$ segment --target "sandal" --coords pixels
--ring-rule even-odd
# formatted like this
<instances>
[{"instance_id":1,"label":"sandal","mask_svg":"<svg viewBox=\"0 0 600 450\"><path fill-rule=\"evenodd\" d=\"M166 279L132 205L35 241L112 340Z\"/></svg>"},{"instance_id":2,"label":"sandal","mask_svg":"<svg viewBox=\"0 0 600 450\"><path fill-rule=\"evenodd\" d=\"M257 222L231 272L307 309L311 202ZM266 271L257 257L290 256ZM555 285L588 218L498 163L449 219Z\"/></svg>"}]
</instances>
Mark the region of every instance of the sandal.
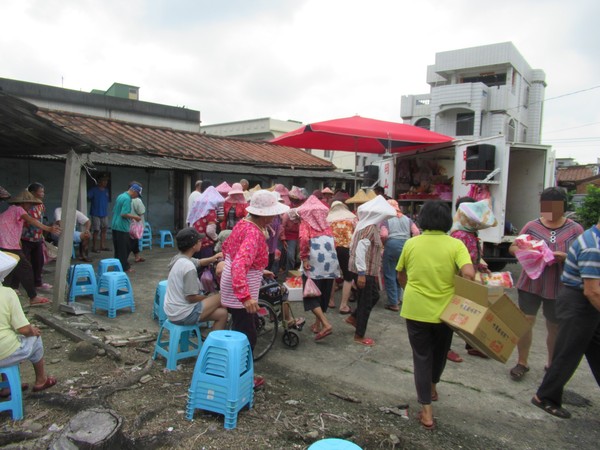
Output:
<instances>
[{"instance_id":1,"label":"sandal","mask_svg":"<svg viewBox=\"0 0 600 450\"><path fill-rule=\"evenodd\" d=\"M366 346L371 347L375 345L375 341L373 339L369 338L362 338L356 339L355 337L354 342L354 343Z\"/></svg>"},{"instance_id":2,"label":"sandal","mask_svg":"<svg viewBox=\"0 0 600 450\"><path fill-rule=\"evenodd\" d=\"M422 412L421 410L418 414L418 419L420 423L425 429L429 430L433 430L435 427L435 423L432 419L432 422L430 423L425 422L422 417Z\"/></svg>"},{"instance_id":3,"label":"sandal","mask_svg":"<svg viewBox=\"0 0 600 450\"><path fill-rule=\"evenodd\" d=\"M56 385L57 381L56 377L49 376L48 375L44 384L40 386L34 385L32 389L33 392L37 392L42 391Z\"/></svg>"},{"instance_id":4,"label":"sandal","mask_svg":"<svg viewBox=\"0 0 600 450\"><path fill-rule=\"evenodd\" d=\"M304 325L306 321L304 317L300 317L296 319L292 319L288 320L287 324L287 328L302 328Z\"/></svg>"},{"instance_id":5,"label":"sandal","mask_svg":"<svg viewBox=\"0 0 600 450\"><path fill-rule=\"evenodd\" d=\"M356 328L356 318L352 316L349 316L349 317L345 319L345 322L350 325Z\"/></svg>"},{"instance_id":6,"label":"sandal","mask_svg":"<svg viewBox=\"0 0 600 450\"><path fill-rule=\"evenodd\" d=\"M311 325L311 327L310 328L313 333L316 334L320 332L320 325L315 323L316 324Z\"/></svg>"},{"instance_id":7,"label":"sandal","mask_svg":"<svg viewBox=\"0 0 600 450\"><path fill-rule=\"evenodd\" d=\"M456 363L460 363L464 361L463 360L461 356L457 353L451 350L449 350L447 354L447 359L451 361Z\"/></svg>"},{"instance_id":8,"label":"sandal","mask_svg":"<svg viewBox=\"0 0 600 450\"><path fill-rule=\"evenodd\" d=\"M510 376L512 380L516 381L520 381L523 377L530 369L526 366L519 363L517 365L510 370Z\"/></svg>"},{"instance_id":9,"label":"sandal","mask_svg":"<svg viewBox=\"0 0 600 450\"><path fill-rule=\"evenodd\" d=\"M335 309L336 307L336 305L334 304L330 304L332 303L328 304L328 308L331 309Z\"/></svg>"},{"instance_id":10,"label":"sandal","mask_svg":"<svg viewBox=\"0 0 600 450\"><path fill-rule=\"evenodd\" d=\"M347 309L341 309L340 307L339 314L345 315L350 314L352 313L352 309L349 307L345 308Z\"/></svg>"},{"instance_id":11,"label":"sandal","mask_svg":"<svg viewBox=\"0 0 600 450\"><path fill-rule=\"evenodd\" d=\"M545 400L540 400L536 395L531 399L531 403L539 408L552 415L559 418L566 419L571 418L571 413L563 408L552 403L552 402Z\"/></svg>"},{"instance_id":12,"label":"sandal","mask_svg":"<svg viewBox=\"0 0 600 450\"><path fill-rule=\"evenodd\" d=\"M399 306L397 305L385 305L384 308L391 311L395 312L399 312L400 310Z\"/></svg>"},{"instance_id":13,"label":"sandal","mask_svg":"<svg viewBox=\"0 0 600 450\"><path fill-rule=\"evenodd\" d=\"M4 388L0 389L0 398L7 398L11 395L10 388ZM29 386L27 383L21 383L21 390L24 391L28 390Z\"/></svg>"},{"instance_id":14,"label":"sandal","mask_svg":"<svg viewBox=\"0 0 600 450\"><path fill-rule=\"evenodd\" d=\"M30 301L30 305L31 307L38 306L42 306L47 305L51 303L50 299L43 297L38 296L36 301Z\"/></svg>"},{"instance_id":15,"label":"sandal","mask_svg":"<svg viewBox=\"0 0 600 450\"><path fill-rule=\"evenodd\" d=\"M317 341L322 339L332 334L332 328L328 328L323 330L317 334L316 335L314 339Z\"/></svg>"},{"instance_id":16,"label":"sandal","mask_svg":"<svg viewBox=\"0 0 600 450\"><path fill-rule=\"evenodd\" d=\"M477 349L471 348L467 350L467 353L472 356L477 356L484 359L489 359L489 357Z\"/></svg>"},{"instance_id":17,"label":"sandal","mask_svg":"<svg viewBox=\"0 0 600 450\"><path fill-rule=\"evenodd\" d=\"M135 259L135 262L138 263L144 262L147 261L143 258L138 258L140 259Z\"/></svg>"},{"instance_id":18,"label":"sandal","mask_svg":"<svg viewBox=\"0 0 600 450\"><path fill-rule=\"evenodd\" d=\"M259 376L254 376L253 383L253 388L256 389L257 389L263 386L265 381L263 377Z\"/></svg>"}]
</instances>

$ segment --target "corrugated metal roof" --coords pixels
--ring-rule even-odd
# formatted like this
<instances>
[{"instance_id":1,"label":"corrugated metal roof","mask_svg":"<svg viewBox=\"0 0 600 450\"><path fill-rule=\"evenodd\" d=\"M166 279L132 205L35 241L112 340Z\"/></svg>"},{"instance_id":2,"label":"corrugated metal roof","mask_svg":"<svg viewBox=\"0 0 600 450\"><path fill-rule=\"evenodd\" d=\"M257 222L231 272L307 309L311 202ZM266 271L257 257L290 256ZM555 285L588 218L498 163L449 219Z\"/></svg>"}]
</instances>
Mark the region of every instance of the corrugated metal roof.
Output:
<instances>
[{"instance_id":1,"label":"corrugated metal roof","mask_svg":"<svg viewBox=\"0 0 600 450\"><path fill-rule=\"evenodd\" d=\"M269 167L284 167L290 169L315 169L330 170L335 167L329 162L311 155L300 149L276 146L268 143L206 135L201 133L183 131L84 115L75 113L40 109L37 115L59 126L64 130L92 143L98 150L126 154L147 155L224 164L238 164Z\"/></svg>"},{"instance_id":2,"label":"corrugated metal roof","mask_svg":"<svg viewBox=\"0 0 600 450\"><path fill-rule=\"evenodd\" d=\"M80 156L83 163L101 166L118 166L164 170L198 171L212 173L234 173L254 175L265 175L277 177L293 177L327 179L344 180L355 180L354 174L324 170L297 169L259 166L225 164L197 161L184 160L180 159L139 155L126 155L118 153L92 153ZM40 159L65 160L66 155L37 155L33 158Z\"/></svg>"}]
</instances>

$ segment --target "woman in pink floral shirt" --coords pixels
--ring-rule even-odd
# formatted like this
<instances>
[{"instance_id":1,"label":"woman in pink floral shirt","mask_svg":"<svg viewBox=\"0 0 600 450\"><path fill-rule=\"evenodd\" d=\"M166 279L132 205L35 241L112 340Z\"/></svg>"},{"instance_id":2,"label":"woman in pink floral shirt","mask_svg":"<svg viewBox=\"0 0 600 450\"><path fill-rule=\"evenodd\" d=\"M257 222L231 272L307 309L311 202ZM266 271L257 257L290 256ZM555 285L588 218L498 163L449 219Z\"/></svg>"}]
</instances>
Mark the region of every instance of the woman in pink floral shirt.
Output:
<instances>
[{"instance_id":1,"label":"woman in pink floral shirt","mask_svg":"<svg viewBox=\"0 0 600 450\"><path fill-rule=\"evenodd\" d=\"M258 310L258 296L264 271L268 264L267 233L266 228L274 217L287 211L289 207L278 202L274 194L264 189L253 193L250 204L247 208L248 216L236 224L231 234L223 244L222 249L224 260L224 267L221 277L221 302L228 310L232 317L232 329L246 334L253 349L257 339L254 316ZM270 272L265 275L274 276Z\"/></svg>"},{"instance_id":2,"label":"woman in pink floral shirt","mask_svg":"<svg viewBox=\"0 0 600 450\"><path fill-rule=\"evenodd\" d=\"M23 191L19 195L7 201L12 205L0 215L0 250L7 251L18 255L20 259L15 269L8 275L4 281L4 285L16 289L22 284L30 300L30 306L41 305L51 303L48 298L37 295L33 275L33 270L31 265L25 256L21 247L21 237L23 228L25 224L31 224L43 230L56 234L60 234L60 228L56 226L50 227L45 225L28 215L24 208L28 208L33 205L42 203L28 191Z\"/></svg>"}]
</instances>

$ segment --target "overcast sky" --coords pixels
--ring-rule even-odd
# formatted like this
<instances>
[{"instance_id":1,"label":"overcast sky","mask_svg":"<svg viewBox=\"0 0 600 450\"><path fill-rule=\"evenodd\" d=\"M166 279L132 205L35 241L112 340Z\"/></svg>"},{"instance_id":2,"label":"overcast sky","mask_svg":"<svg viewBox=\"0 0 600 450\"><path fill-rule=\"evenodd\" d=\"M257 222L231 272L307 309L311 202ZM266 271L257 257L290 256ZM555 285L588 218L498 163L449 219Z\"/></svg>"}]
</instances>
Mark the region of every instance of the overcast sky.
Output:
<instances>
[{"instance_id":1,"label":"overcast sky","mask_svg":"<svg viewBox=\"0 0 600 450\"><path fill-rule=\"evenodd\" d=\"M400 96L427 93L426 66L435 63L435 52L512 41L533 69L545 70L547 84L542 143L553 145L558 157L572 157L581 163L595 162L600 155L600 2L596 0L507 0L492 3L463 0L294 0L3 0L0 16L0 77L26 81L79 90L106 89L114 82L140 86L140 100L200 110L203 125L264 117L298 120L306 123L355 115L400 122Z\"/></svg>"}]
</instances>

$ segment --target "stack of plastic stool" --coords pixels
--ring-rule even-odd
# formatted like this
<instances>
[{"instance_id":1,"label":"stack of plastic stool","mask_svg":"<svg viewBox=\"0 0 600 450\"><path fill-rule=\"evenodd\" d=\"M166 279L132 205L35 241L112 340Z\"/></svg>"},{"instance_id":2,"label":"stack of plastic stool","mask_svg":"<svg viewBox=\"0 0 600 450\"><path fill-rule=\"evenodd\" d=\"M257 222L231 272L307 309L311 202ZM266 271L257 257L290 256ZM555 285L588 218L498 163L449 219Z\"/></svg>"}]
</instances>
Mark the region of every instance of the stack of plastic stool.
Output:
<instances>
[{"instance_id":1,"label":"stack of plastic stool","mask_svg":"<svg viewBox=\"0 0 600 450\"><path fill-rule=\"evenodd\" d=\"M156 359L157 355L160 355L167 359L166 366L167 370L176 370L178 361L185 358L196 357L200 352L202 345L202 339L198 325L177 325L172 323L168 320L165 320L161 327L158 334L154 352L153 359ZM168 340L162 340L165 329L169 334Z\"/></svg>"},{"instance_id":2,"label":"stack of plastic stool","mask_svg":"<svg viewBox=\"0 0 600 450\"><path fill-rule=\"evenodd\" d=\"M97 287L97 282L94 270L92 264L77 264L70 266L68 277L69 287L69 291L68 302L74 302L76 296L82 296L95 295Z\"/></svg>"},{"instance_id":3,"label":"stack of plastic stool","mask_svg":"<svg viewBox=\"0 0 600 450\"><path fill-rule=\"evenodd\" d=\"M195 409L201 409L225 415L224 426L227 430L236 428L238 412L247 405L250 409L253 403L254 387L253 378L254 378L252 350L246 336L241 332L220 330L211 332L205 341L196 363L190 387L188 392L187 419L192 421Z\"/></svg>"},{"instance_id":4,"label":"stack of plastic stool","mask_svg":"<svg viewBox=\"0 0 600 450\"><path fill-rule=\"evenodd\" d=\"M0 401L0 411L11 411L13 420L22 420L24 415L23 412L22 393L19 366L18 364L12 366L2 367L0 369L0 373L6 376L7 381L0 380L0 388L10 388L10 400Z\"/></svg>"},{"instance_id":5,"label":"stack of plastic stool","mask_svg":"<svg viewBox=\"0 0 600 450\"><path fill-rule=\"evenodd\" d=\"M122 264L119 259L115 258L107 258L99 261L97 279L99 283L101 276L105 273L112 271L117 272L123 272Z\"/></svg>"},{"instance_id":6,"label":"stack of plastic stool","mask_svg":"<svg viewBox=\"0 0 600 450\"><path fill-rule=\"evenodd\" d=\"M153 319L157 319L161 327L167 318L165 311L164 310L164 301L166 293L168 281L167 280L163 280L158 283L155 293L153 308Z\"/></svg>"},{"instance_id":7,"label":"stack of plastic stool","mask_svg":"<svg viewBox=\"0 0 600 450\"><path fill-rule=\"evenodd\" d=\"M170 247L174 247L174 242L172 234L169 230L159 230L160 238L160 248L165 248L165 246L169 245Z\"/></svg>"},{"instance_id":8,"label":"stack of plastic stool","mask_svg":"<svg viewBox=\"0 0 600 450\"><path fill-rule=\"evenodd\" d=\"M126 273L122 272L107 272L102 275L98 284L98 288L94 296L94 300L91 312L96 313L97 308L108 310L108 318L115 318L117 310L128 307L131 308L131 313L135 311L133 290L129 279Z\"/></svg>"},{"instance_id":9,"label":"stack of plastic stool","mask_svg":"<svg viewBox=\"0 0 600 450\"><path fill-rule=\"evenodd\" d=\"M141 251L145 248L153 249L152 248L152 229L149 223L147 221L144 226L144 231L142 236L139 240L139 250Z\"/></svg>"},{"instance_id":10,"label":"stack of plastic stool","mask_svg":"<svg viewBox=\"0 0 600 450\"><path fill-rule=\"evenodd\" d=\"M341 439L335 438L327 438L314 442L307 450L363 450L358 445L352 442Z\"/></svg>"}]
</instances>

